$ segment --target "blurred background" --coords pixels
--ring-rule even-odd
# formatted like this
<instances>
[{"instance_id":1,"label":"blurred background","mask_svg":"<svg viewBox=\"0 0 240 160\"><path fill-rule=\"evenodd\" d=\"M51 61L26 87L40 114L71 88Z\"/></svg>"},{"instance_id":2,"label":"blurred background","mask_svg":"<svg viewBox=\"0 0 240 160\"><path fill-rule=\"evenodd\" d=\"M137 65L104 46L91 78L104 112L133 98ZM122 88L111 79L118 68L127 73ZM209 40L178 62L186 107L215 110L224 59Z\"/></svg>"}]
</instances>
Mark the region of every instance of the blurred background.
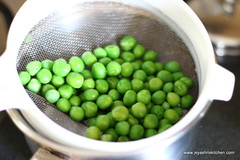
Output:
<instances>
[{"instance_id":1,"label":"blurred background","mask_svg":"<svg viewBox=\"0 0 240 160\"><path fill-rule=\"evenodd\" d=\"M235 74L236 78L236 83L232 99L228 102L215 101L211 104L210 108L205 116L198 125L201 130L202 131L198 133L197 142L189 152L199 151L233 151L234 154L229 155L225 154L221 155L201 155L197 156L185 155L183 159L214 160L224 159L233 160L240 159L240 113L240 32L240 0L184 0L194 11L203 23L208 32L215 50L216 56L218 63ZM28 145L25 137L13 123L6 113L7 112L0 112L0 160L26 160L31 158L33 154L30 147ZM25 0L0 0L0 55L4 52L6 44L6 39L9 27L14 16Z\"/></svg>"}]
</instances>

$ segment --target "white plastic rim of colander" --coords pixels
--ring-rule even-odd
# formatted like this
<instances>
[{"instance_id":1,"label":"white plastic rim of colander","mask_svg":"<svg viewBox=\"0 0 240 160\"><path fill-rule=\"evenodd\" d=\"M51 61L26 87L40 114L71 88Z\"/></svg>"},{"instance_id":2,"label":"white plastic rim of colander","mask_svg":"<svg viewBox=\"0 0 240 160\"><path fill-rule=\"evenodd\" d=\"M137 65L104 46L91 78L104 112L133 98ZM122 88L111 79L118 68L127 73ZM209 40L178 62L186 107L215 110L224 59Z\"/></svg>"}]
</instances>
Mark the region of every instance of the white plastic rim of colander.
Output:
<instances>
[{"instance_id":1,"label":"white plastic rim of colander","mask_svg":"<svg viewBox=\"0 0 240 160\"><path fill-rule=\"evenodd\" d=\"M204 27L201 22L195 14L183 1L175 0L144 0L140 1L136 0L131 1L123 0L115 0L114 2L126 3L147 9L149 6L151 9L155 8L154 12L157 14L158 10L164 13L169 18L173 20L187 35L196 51L195 59L200 60L199 69L199 88L200 88L198 100L191 110L182 120L166 131L153 137L137 141L120 143L104 142L92 140L75 134L50 121L43 113L34 113L23 111L24 116L34 128L45 136L62 144L79 148L107 152L129 152L150 146L160 145L165 146L179 138L191 126L196 123L199 118L204 114L207 109L208 104L216 97L212 96L213 92L208 92L214 88L212 88L213 82L214 76L212 76L217 65L216 65L212 46L208 35ZM19 11L14 19L10 29L7 44L7 48L5 54L10 59L15 62L18 50L24 38L34 25L58 8L64 7L72 3L82 3L88 1L86 0L28 0ZM22 91L19 94L26 96L31 106L37 108L31 101L27 94ZM232 95L222 95L223 100L227 99ZM225 74L221 75L219 72L219 76L225 79ZM230 75L229 82L233 82L233 78ZM232 89L232 84L228 86ZM112 0L103 0L107 2ZM36 109L35 109L36 112L41 112ZM227 94L231 94L231 90Z\"/></svg>"}]
</instances>

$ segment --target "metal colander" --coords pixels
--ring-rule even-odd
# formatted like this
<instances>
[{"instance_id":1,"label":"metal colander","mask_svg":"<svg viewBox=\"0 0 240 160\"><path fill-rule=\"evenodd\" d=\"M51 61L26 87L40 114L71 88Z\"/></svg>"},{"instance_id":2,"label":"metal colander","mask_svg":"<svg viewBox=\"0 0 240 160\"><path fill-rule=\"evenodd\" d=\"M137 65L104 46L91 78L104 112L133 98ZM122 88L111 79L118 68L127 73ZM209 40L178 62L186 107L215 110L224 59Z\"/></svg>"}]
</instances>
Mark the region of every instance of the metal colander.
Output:
<instances>
[{"instance_id":1,"label":"metal colander","mask_svg":"<svg viewBox=\"0 0 240 160\"><path fill-rule=\"evenodd\" d=\"M165 21L155 16L150 12L146 10L119 3L99 2L89 2L72 6L64 12L60 11L57 11L51 14L46 18L42 20L35 26L29 32L20 48L17 59L17 68L19 72L25 70L26 64L31 61L36 60L41 61L45 59L55 60L59 58L63 58L67 60L72 56L80 56L85 51L93 51L94 48L99 47L103 47L109 44L119 44L119 39L126 35L131 35L137 38L138 43L144 45L149 50L151 49L157 51L159 55L159 61L165 63L172 60L175 60L181 63L181 71L186 75L192 78L195 82L195 86L191 91L197 99L198 87L197 74L195 70L195 63L185 43L174 30L181 30L176 26L173 28L168 26ZM30 92L28 92L31 98L40 109L46 115L52 120L63 127L77 134L83 135L86 128L84 124L74 121L67 115L57 110L55 106L50 104L42 97Z\"/></svg>"}]
</instances>

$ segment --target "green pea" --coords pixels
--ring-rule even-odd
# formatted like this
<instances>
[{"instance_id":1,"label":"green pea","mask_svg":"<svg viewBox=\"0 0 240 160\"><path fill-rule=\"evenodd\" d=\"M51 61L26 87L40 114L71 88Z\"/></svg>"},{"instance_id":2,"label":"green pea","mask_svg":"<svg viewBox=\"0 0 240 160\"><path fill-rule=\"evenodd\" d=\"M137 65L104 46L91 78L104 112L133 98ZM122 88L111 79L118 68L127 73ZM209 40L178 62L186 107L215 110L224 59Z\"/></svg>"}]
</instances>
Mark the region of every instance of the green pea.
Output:
<instances>
[{"instance_id":1,"label":"green pea","mask_svg":"<svg viewBox=\"0 0 240 160\"><path fill-rule=\"evenodd\" d=\"M84 78L84 79L93 78L91 71L87 69L84 69L81 73Z\"/></svg>"},{"instance_id":2,"label":"green pea","mask_svg":"<svg viewBox=\"0 0 240 160\"><path fill-rule=\"evenodd\" d=\"M115 59L119 57L120 55L120 48L116 45L108 45L105 47L106 53L107 51L107 56L110 58Z\"/></svg>"},{"instance_id":3,"label":"green pea","mask_svg":"<svg viewBox=\"0 0 240 160\"><path fill-rule=\"evenodd\" d=\"M117 141L120 142L125 142L129 141L129 138L126 136L119 136Z\"/></svg>"},{"instance_id":4,"label":"green pea","mask_svg":"<svg viewBox=\"0 0 240 160\"><path fill-rule=\"evenodd\" d=\"M142 70L136 70L133 74L133 79L139 79L143 81L143 82L147 80L147 74Z\"/></svg>"},{"instance_id":5,"label":"green pea","mask_svg":"<svg viewBox=\"0 0 240 160\"><path fill-rule=\"evenodd\" d=\"M56 87L58 87L62 86L65 82L65 78L64 77L56 76L58 75L53 75L51 80L51 84Z\"/></svg>"},{"instance_id":6,"label":"green pea","mask_svg":"<svg viewBox=\"0 0 240 160\"><path fill-rule=\"evenodd\" d=\"M66 80L66 82L71 86L74 88L78 88L77 89L81 88L84 80L83 76L79 73L75 72L71 72L67 75Z\"/></svg>"},{"instance_id":7,"label":"green pea","mask_svg":"<svg viewBox=\"0 0 240 160\"><path fill-rule=\"evenodd\" d=\"M171 105L169 106L175 107L179 105L180 103L180 99L179 95L173 92L169 92L167 95L166 100L167 98L167 102Z\"/></svg>"},{"instance_id":8,"label":"green pea","mask_svg":"<svg viewBox=\"0 0 240 160\"><path fill-rule=\"evenodd\" d=\"M67 112L70 110L71 106L71 105L68 99L66 98L61 98L57 101L56 105L59 110L66 113Z\"/></svg>"},{"instance_id":9,"label":"green pea","mask_svg":"<svg viewBox=\"0 0 240 160\"><path fill-rule=\"evenodd\" d=\"M51 71L50 71L47 69L44 68L40 70L36 75L37 79L43 84L46 84L50 82L52 78L52 74Z\"/></svg>"},{"instance_id":10,"label":"green pea","mask_svg":"<svg viewBox=\"0 0 240 160\"><path fill-rule=\"evenodd\" d=\"M151 92L154 92L161 89L163 85L163 81L161 79L157 78L152 78L149 82L149 88Z\"/></svg>"},{"instance_id":11,"label":"green pea","mask_svg":"<svg viewBox=\"0 0 240 160\"><path fill-rule=\"evenodd\" d=\"M131 36L127 36L123 37L120 41L120 44L121 48L125 51L129 51L134 48L137 42L135 37Z\"/></svg>"},{"instance_id":12,"label":"green pea","mask_svg":"<svg viewBox=\"0 0 240 160\"><path fill-rule=\"evenodd\" d=\"M98 59L103 58L107 56L107 52L101 47L99 47L93 50L95 51L93 52L94 54Z\"/></svg>"},{"instance_id":13,"label":"green pea","mask_svg":"<svg viewBox=\"0 0 240 160\"><path fill-rule=\"evenodd\" d=\"M156 71L156 67L154 62L150 61L145 61L145 63L144 61L141 67L141 68L147 75L151 75L155 73Z\"/></svg>"},{"instance_id":14,"label":"green pea","mask_svg":"<svg viewBox=\"0 0 240 160\"><path fill-rule=\"evenodd\" d=\"M144 88L144 84L142 80L138 79L133 79L131 80L132 90L135 90L133 91L138 92Z\"/></svg>"},{"instance_id":15,"label":"green pea","mask_svg":"<svg viewBox=\"0 0 240 160\"><path fill-rule=\"evenodd\" d=\"M91 118L87 119L87 127L94 126L95 126L96 121L96 117Z\"/></svg>"},{"instance_id":16,"label":"green pea","mask_svg":"<svg viewBox=\"0 0 240 160\"><path fill-rule=\"evenodd\" d=\"M46 98L48 102L52 103L56 103L60 97L60 93L55 89L51 89L47 91L45 95L45 99Z\"/></svg>"},{"instance_id":17,"label":"green pea","mask_svg":"<svg viewBox=\"0 0 240 160\"><path fill-rule=\"evenodd\" d=\"M145 132L145 137L147 138L153 136L157 134L157 130L155 129L146 129Z\"/></svg>"},{"instance_id":18,"label":"green pea","mask_svg":"<svg viewBox=\"0 0 240 160\"><path fill-rule=\"evenodd\" d=\"M161 70L161 71L157 73L157 78L160 78L163 82L164 83L172 82L173 80L172 74L166 70Z\"/></svg>"},{"instance_id":19,"label":"green pea","mask_svg":"<svg viewBox=\"0 0 240 160\"><path fill-rule=\"evenodd\" d=\"M166 130L170 128L171 127L173 126L171 124L167 124L165 125L160 128L159 127L158 133L161 133Z\"/></svg>"},{"instance_id":20,"label":"green pea","mask_svg":"<svg viewBox=\"0 0 240 160\"><path fill-rule=\"evenodd\" d=\"M173 89L175 93L176 93L180 96L182 96L186 95L188 91L188 87L187 86L183 81L179 80L177 80L174 84L174 89Z\"/></svg>"},{"instance_id":21,"label":"green pea","mask_svg":"<svg viewBox=\"0 0 240 160\"><path fill-rule=\"evenodd\" d=\"M192 88L192 87L194 83L194 82L191 78L184 76L179 79L184 82L187 86L188 88Z\"/></svg>"},{"instance_id":22,"label":"green pea","mask_svg":"<svg viewBox=\"0 0 240 160\"><path fill-rule=\"evenodd\" d=\"M64 85L62 85L62 86L58 88L58 92L60 93L61 97L69 99L73 94L73 89L70 85L66 84Z\"/></svg>"},{"instance_id":23,"label":"green pea","mask_svg":"<svg viewBox=\"0 0 240 160\"><path fill-rule=\"evenodd\" d=\"M113 138L111 134L102 134L101 138L101 142L102 141L110 142L113 141Z\"/></svg>"},{"instance_id":24,"label":"green pea","mask_svg":"<svg viewBox=\"0 0 240 160\"><path fill-rule=\"evenodd\" d=\"M54 74L60 76L60 77L64 77L68 75L68 74L71 70L71 66L65 61L67 60L62 59L58 59L54 61L53 67L52 69Z\"/></svg>"},{"instance_id":25,"label":"green pea","mask_svg":"<svg viewBox=\"0 0 240 160\"><path fill-rule=\"evenodd\" d=\"M164 118L160 120L159 123L159 128L160 128L166 125L166 124L170 124L170 123L166 118L165 120Z\"/></svg>"},{"instance_id":26,"label":"green pea","mask_svg":"<svg viewBox=\"0 0 240 160\"><path fill-rule=\"evenodd\" d=\"M144 55L143 59L145 60L143 61L151 61L156 62L158 57L158 56L157 52L153 51L154 50L151 50L147 51Z\"/></svg>"},{"instance_id":27,"label":"green pea","mask_svg":"<svg viewBox=\"0 0 240 160\"><path fill-rule=\"evenodd\" d=\"M83 61L80 57L74 56L69 59L69 63L73 72L82 72L84 70L85 66Z\"/></svg>"},{"instance_id":28,"label":"green pea","mask_svg":"<svg viewBox=\"0 0 240 160\"><path fill-rule=\"evenodd\" d=\"M154 92L152 96L152 102L159 105L160 104L161 104L165 101L166 97L166 93L161 90L157 90L159 91Z\"/></svg>"},{"instance_id":29,"label":"green pea","mask_svg":"<svg viewBox=\"0 0 240 160\"><path fill-rule=\"evenodd\" d=\"M134 69L131 63L130 62L126 62L122 64L122 65L121 75L124 77L130 77L133 73Z\"/></svg>"},{"instance_id":30,"label":"green pea","mask_svg":"<svg viewBox=\"0 0 240 160\"><path fill-rule=\"evenodd\" d=\"M116 77L107 77L106 79L109 85L109 88L112 89L116 89L117 87L117 86L119 79Z\"/></svg>"},{"instance_id":31,"label":"green pea","mask_svg":"<svg viewBox=\"0 0 240 160\"><path fill-rule=\"evenodd\" d=\"M38 72L39 71L40 71L42 67L42 63L39 61L36 60L34 61L29 62L26 66L26 70L31 76L35 76Z\"/></svg>"},{"instance_id":32,"label":"green pea","mask_svg":"<svg viewBox=\"0 0 240 160\"><path fill-rule=\"evenodd\" d=\"M116 58L116 59L113 60L121 65L124 63L124 60L120 58Z\"/></svg>"},{"instance_id":33,"label":"green pea","mask_svg":"<svg viewBox=\"0 0 240 160\"><path fill-rule=\"evenodd\" d=\"M182 97L181 98L180 106L184 109L188 109L193 103L193 96L189 94L186 95Z\"/></svg>"},{"instance_id":34,"label":"green pea","mask_svg":"<svg viewBox=\"0 0 240 160\"><path fill-rule=\"evenodd\" d=\"M129 110L124 106L119 106L115 107L112 111L112 116L114 120L119 121L124 121L128 119L129 115Z\"/></svg>"},{"instance_id":35,"label":"green pea","mask_svg":"<svg viewBox=\"0 0 240 160\"><path fill-rule=\"evenodd\" d=\"M112 63L112 59L108 57L105 57L101 58L97 61L103 64L105 66L107 66L111 61Z\"/></svg>"},{"instance_id":36,"label":"green pea","mask_svg":"<svg viewBox=\"0 0 240 160\"><path fill-rule=\"evenodd\" d=\"M88 138L95 139L96 140L100 140L102 134L100 129L99 128L95 126L92 126L88 128L87 129L85 133L85 136Z\"/></svg>"},{"instance_id":37,"label":"green pea","mask_svg":"<svg viewBox=\"0 0 240 160\"><path fill-rule=\"evenodd\" d=\"M133 67L134 72L135 71L141 69L141 64L136 61L132 62L131 63Z\"/></svg>"},{"instance_id":38,"label":"green pea","mask_svg":"<svg viewBox=\"0 0 240 160\"><path fill-rule=\"evenodd\" d=\"M38 79L34 78L32 78L27 85L27 89L32 92L38 94L40 92L42 84L41 86L41 84Z\"/></svg>"},{"instance_id":39,"label":"green pea","mask_svg":"<svg viewBox=\"0 0 240 160\"><path fill-rule=\"evenodd\" d=\"M54 62L52 60L46 59L41 62L42 64L42 68L48 69L48 70L52 71L53 64Z\"/></svg>"},{"instance_id":40,"label":"green pea","mask_svg":"<svg viewBox=\"0 0 240 160\"><path fill-rule=\"evenodd\" d=\"M140 58L143 57L143 56L145 52L145 47L143 45L137 44L133 49L133 54L134 54L136 58Z\"/></svg>"},{"instance_id":41,"label":"green pea","mask_svg":"<svg viewBox=\"0 0 240 160\"><path fill-rule=\"evenodd\" d=\"M126 62L131 62L135 61L135 55L133 53L129 52L123 52L120 57Z\"/></svg>"},{"instance_id":42,"label":"green pea","mask_svg":"<svg viewBox=\"0 0 240 160\"><path fill-rule=\"evenodd\" d=\"M172 109L169 109L165 111L164 114L164 118L168 120L171 124L175 124L179 119L179 115L176 111Z\"/></svg>"},{"instance_id":43,"label":"green pea","mask_svg":"<svg viewBox=\"0 0 240 160\"><path fill-rule=\"evenodd\" d=\"M162 70L163 70L164 66L161 62L155 62L156 71L158 72Z\"/></svg>"},{"instance_id":44,"label":"green pea","mask_svg":"<svg viewBox=\"0 0 240 160\"><path fill-rule=\"evenodd\" d=\"M96 62L97 62L97 58L96 57L92 52L88 51L84 52L81 56L82 60L84 63L86 65L90 67Z\"/></svg>"},{"instance_id":45,"label":"green pea","mask_svg":"<svg viewBox=\"0 0 240 160\"><path fill-rule=\"evenodd\" d=\"M100 109L104 110L109 108L112 104L113 102L112 98L108 95L106 94L102 94L104 95L100 95L97 100L96 103Z\"/></svg>"},{"instance_id":46,"label":"green pea","mask_svg":"<svg viewBox=\"0 0 240 160\"><path fill-rule=\"evenodd\" d=\"M132 115L137 118L141 118L145 117L145 116L147 113L148 112L147 109L146 105L140 102L135 103L133 106L132 104L131 111Z\"/></svg>"},{"instance_id":47,"label":"green pea","mask_svg":"<svg viewBox=\"0 0 240 160\"><path fill-rule=\"evenodd\" d=\"M152 107L150 111L151 114L155 114L158 118L159 119L161 119L162 118L165 111L163 107L159 105L156 105L152 106Z\"/></svg>"},{"instance_id":48,"label":"green pea","mask_svg":"<svg viewBox=\"0 0 240 160\"><path fill-rule=\"evenodd\" d=\"M139 91L137 94L137 101L142 103L146 105L148 105L151 101L151 95L149 91L149 90L144 89L144 90Z\"/></svg>"},{"instance_id":49,"label":"green pea","mask_svg":"<svg viewBox=\"0 0 240 160\"><path fill-rule=\"evenodd\" d=\"M162 103L162 107L164 108L165 112L166 110L171 108L170 104L166 101Z\"/></svg>"},{"instance_id":50,"label":"green pea","mask_svg":"<svg viewBox=\"0 0 240 160\"><path fill-rule=\"evenodd\" d=\"M148 129L154 129L158 127L158 117L154 114L147 114L144 118L143 122L143 126Z\"/></svg>"},{"instance_id":51,"label":"green pea","mask_svg":"<svg viewBox=\"0 0 240 160\"><path fill-rule=\"evenodd\" d=\"M112 90L109 90L108 94L112 99L114 101L118 100L120 97L120 96L119 92L115 89L110 89Z\"/></svg>"},{"instance_id":52,"label":"green pea","mask_svg":"<svg viewBox=\"0 0 240 160\"><path fill-rule=\"evenodd\" d=\"M166 82L163 86L163 91L166 93L172 92L174 87L173 83L169 82L167 84Z\"/></svg>"},{"instance_id":53,"label":"green pea","mask_svg":"<svg viewBox=\"0 0 240 160\"><path fill-rule=\"evenodd\" d=\"M117 88L118 92L121 94L125 94L127 91L132 89L131 84L131 82L129 80L125 79L121 79L118 81Z\"/></svg>"},{"instance_id":54,"label":"green pea","mask_svg":"<svg viewBox=\"0 0 240 160\"><path fill-rule=\"evenodd\" d=\"M173 110L175 110L178 114L180 118L183 114L183 109L180 107L174 107Z\"/></svg>"},{"instance_id":55,"label":"green pea","mask_svg":"<svg viewBox=\"0 0 240 160\"><path fill-rule=\"evenodd\" d=\"M136 125L132 125L129 132L129 137L134 140L136 140L141 139L144 135L144 130L143 126L142 126L138 124L134 124Z\"/></svg>"},{"instance_id":56,"label":"green pea","mask_svg":"<svg viewBox=\"0 0 240 160\"><path fill-rule=\"evenodd\" d=\"M165 69L171 73L179 72L180 68L180 63L176 61L169 61L169 62L165 64Z\"/></svg>"},{"instance_id":57,"label":"green pea","mask_svg":"<svg viewBox=\"0 0 240 160\"><path fill-rule=\"evenodd\" d=\"M84 118L84 112L82 108L78 106L72 106L70 109L69 114L72 119L76 121L82 121Z\"/></svg>"},{"instance_id":58,"label":"green pea","mask_svg":"<svg viewBox=\"0 0 240 160\"><path fill-rule=\"evenodd\" d=\"M81 88L83 91L88 90L86 89L91 89L95 88L95 81L91 78L87 78L89 79L85 79Z\"/></svg>"},{"instance_id":59,"label":"green pea","mask_svg":"<svg viewBox=\"0 0 240 160\"><path fill-rule=\"evenodd\" d=\"M106 131L110 126L110 120L109 116L105 115L99 115L99 117L98 115L96 119L95 126L96 126L102 131Z\"/></svg>"},{"instance_id":60,"label":"green pea","mask_svg":"<svg viewBox=\"0 0 240 160\"><path fill-rule=\"evenodd\" d=\"M123 101L124 105L128 106L129 107L133 105L135 102L136 104L137 96L136 92L132 90L128 90L124 95L123 97Z\"/></svg>"},{"instance_id":61,"label":"green pea","mask_svg":"<svg viewBox=\"0 0 240 160\"><path fill-rule=\"evenodd\" d=\"M117 141L118 137L118 134L117 134L115 129L113 128L109 128L106 132L105 130L105 134L109 134L112 135L112 141Z\"/></svg>"},{"instance_id":62,"label":"green pea","mask_svg":"<svg viewBox=\"0 0 240 160\"><path fill-rule=\"evenodd\" d=\"M127 120L130 125L139 124L139 120L133 116L134 115L129 114L128 120Z\"/></svg>"},{"instance_id":63,"label":"green pea","mask_svg":"<svg viewBox=\"0 0 240 160\"><path fill-rule=\"evenodd\" d=\"M94 78L98 79L102 79L106 77L107 72L105 67L102 63L98 62L97 62L93 64L92 69L92 74Z\"/></svg>"},{"instance_id":64,"label":"green pea","mask_svg":"<svg viewBox=\"0 0 240 160\"><path fill-rule=\"evenodd\" d=\"M112 111L115 107L120 106L124 106L124 105L123 101L119 100L115 100L112 105L111 108Z\"/></svg>"},{"instance_id":65,"label":"green pea","mask_svg":"<svg viewBox=\"0 0 240 160\"><path fill-rule=\"evenodd\" d=\"M185 75L181 72L176 72L172 73L173 80L174 82L178 80L184 76Z\"/></svg>"},{"instance_id":66,"label":"green pea","mask_svg":"<svg viewBox=\"0 0 240 160\"><path fill-rule=\"evenodd\" d=\"M53 85L49 84L44 84L42 87L41 92L44 97L46 93L46 92L52 89L56 89L55 88Z\"/></svg>"},{"instance_id":67,"label":"green pea","mask_svg":"<svg viewBox=\"0 0 240 160\"><path fill-rule=\"evenodd\" d=\"M84 112L86 118L91 118L96 116L98 112L98 107L94 102L90 101L85 101L87 102L82 103L81 107L83 108Z\"/></svg>"},{"instance_id":68,"label":"green pea","mask_svg":"<svg viewBox=\"0 0 240 160\"><path fill-rule=\"evenodd\" d=\"M130 126L128 122L126 121L119 121L121 122L117 122L115 126L115 129L118 135L125 136L129 134Z\"/></svg>"},{"instance_id":69,"label":"green pea","mask_svg":"<svg viewBox=\"0 0 240 160\"><path fill-rule=\"evenodd\" d=\"M112 114L112 112L108 112L107 115L108 117L109 115L110 123L110 127L114 127L116 123L116 122L113 117Z\"/></svg>"},{"instance_id":70,"label":"green pea","mask_svg":"<svg viewBox=\"0 0 240 160\"><path fill-rule=\"evenodd\" d=\"M121 72L122 68L120 64L116 62L112 61L113 62L108 63L107 68L106 66L107 74L110 76L118 76Z\"/></svg>"},{"instance_id":71,"label":"green pea","mask_svg":"<svg viewBox=\"0 0 240 160\"><path fill-rule=\"evenodd\" d=\"M81 100L78 96L74 95L69 99L69 103L70 102L72 106L80 106L81 102Z\"/></svg>"},{"instance_id":72,"label":"green pea","mask_svg":"<svg viewBox=\"0 0 240 160\"><path fill-rule=\"evenodd\" d=\"M84 91L83 96L84 94L84 99L87 101L93 101L97 100L97 99L99 96L99 92L95 89L88 89Z\"/></svg>"},{"instance_id":73,"label":"green pea","mask_svg":"<svg viewBox=\"0 0 240 160\"><path fill-rule=\"evenodd\" d=\"M22 85L26 85L31 79L31 75L27 72L25 71L23 71L19 73L19 77L22 84Z\"/></svg>"},{"instance_id":74,"label":"green pea","mask_svg":"<svg viewBox=\"0 0 240 160\"><path fill-rule=\"evenodd\" d=\"M97 91L101 94L106 93L108 92L109 86L107 81L103 79L100 79L96 80L96 87Z\"/></svg>"}]
</instances>

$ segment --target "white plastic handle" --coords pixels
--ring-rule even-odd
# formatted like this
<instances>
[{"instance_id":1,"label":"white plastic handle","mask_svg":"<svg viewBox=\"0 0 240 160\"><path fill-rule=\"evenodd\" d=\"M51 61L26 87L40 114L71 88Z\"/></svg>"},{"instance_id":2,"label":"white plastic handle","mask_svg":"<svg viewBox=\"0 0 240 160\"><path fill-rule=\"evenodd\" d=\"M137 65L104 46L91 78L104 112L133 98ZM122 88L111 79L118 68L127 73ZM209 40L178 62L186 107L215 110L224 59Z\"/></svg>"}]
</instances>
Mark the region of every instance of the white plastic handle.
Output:
<instances>
[{"instance_id":1,"label":"white plastic handle","mask_svg":"<svg viewBox=\"0 0 240 160\"><path fill-rule=\"evenodd\" d=\"M213 67L211 74L210 81L211 79L210 84L211 86L209 87L213 88L210 92L210 94L209 95L212 100L219 100L228 101L231 99L233 92L235 84L235 78L234 74L229 71L226 69L217 64L214 64Z\"/></svg>"}]
</instances>

